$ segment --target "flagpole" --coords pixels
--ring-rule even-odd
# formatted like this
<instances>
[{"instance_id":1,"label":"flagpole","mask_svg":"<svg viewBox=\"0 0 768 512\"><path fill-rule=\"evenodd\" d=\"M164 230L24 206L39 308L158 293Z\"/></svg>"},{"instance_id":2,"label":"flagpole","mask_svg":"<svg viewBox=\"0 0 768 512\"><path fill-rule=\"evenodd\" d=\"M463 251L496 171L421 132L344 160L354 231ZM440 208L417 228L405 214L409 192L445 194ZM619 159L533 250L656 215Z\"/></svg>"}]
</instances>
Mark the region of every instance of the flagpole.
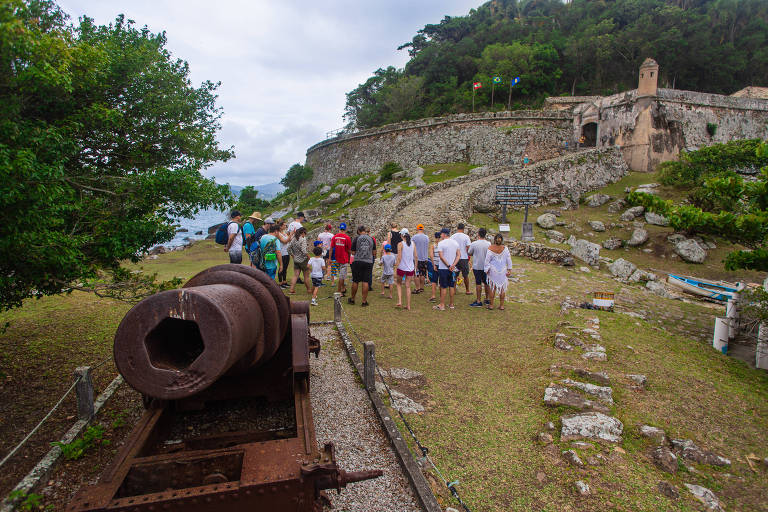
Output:
<instances>
[{"instance_id":1,"label":"flagpole","mask_svg":"<svg viewBox=\"0 0 768 512\"><path fill-rule=\"evenodd\" d=\"M472 86L473 90L472 101L472 113L476 112L475 111L475 93L476 89L473 82Z\"/></svg>"},{"instance_id":2,"label":"flagpole","mask_svg":"<svg viewBox=\"0 0 768 512\"><path fill-rule=\"evenodd\" d=\"M509 92L508 103L508 111L511 111L511 95L513 83L514 80L511 77L510 80Z\"/></svg>"},{"instance_id":3,"label":"flagpole","mask_svg":"<svg viewBox=\"0 0 768 512\"><path fill-rule=\"evenodd\" d=\"M494 95L495 83L496 82L492 81L492 87L491 104L491 112L493 109Z\"/></svg>"}]
</instances>

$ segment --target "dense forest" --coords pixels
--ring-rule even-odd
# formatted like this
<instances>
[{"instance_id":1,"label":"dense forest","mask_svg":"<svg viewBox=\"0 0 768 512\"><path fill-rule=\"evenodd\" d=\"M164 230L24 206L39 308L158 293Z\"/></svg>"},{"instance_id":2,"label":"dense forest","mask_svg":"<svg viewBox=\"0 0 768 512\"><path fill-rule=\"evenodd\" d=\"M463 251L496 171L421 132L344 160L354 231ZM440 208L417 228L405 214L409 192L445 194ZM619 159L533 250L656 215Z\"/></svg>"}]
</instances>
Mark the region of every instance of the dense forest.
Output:
<instances>
[{"instance_id":1,"label":"dense forest","mask_svg":"<svg viewBox=\"0 0 768 512\"><path fill-rule=\"evenodd\" d=\"M427 25L399 49L409 51L410 59L404 69L378 69L367 81L348 93L345 114L348 130L362 129L393 122L472 110L473 83L480 82L483 86L474 91L477 110L502 110L540 104L544 97L556 95L607 95L636 88L638 68L645 58L652 57L660 64L660 87L729 94L749 85L768 86L768 3L764 0L575 0L565 3L560 0L492 0L460 17L445 17L440 23ZM510 90L510 79L520 76L520 83ZM501 83L492 85L493 76L501 77Z\"/></svg>"}]
</instances>

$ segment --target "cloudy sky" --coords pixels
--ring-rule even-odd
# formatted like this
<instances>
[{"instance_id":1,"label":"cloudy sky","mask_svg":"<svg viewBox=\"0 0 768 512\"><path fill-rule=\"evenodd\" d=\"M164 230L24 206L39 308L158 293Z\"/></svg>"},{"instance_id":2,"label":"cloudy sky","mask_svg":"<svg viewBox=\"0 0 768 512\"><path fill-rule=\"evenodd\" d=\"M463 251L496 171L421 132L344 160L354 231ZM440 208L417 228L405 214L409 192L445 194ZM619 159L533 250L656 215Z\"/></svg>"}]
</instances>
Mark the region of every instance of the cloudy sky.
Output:
<instances>
[{"instance_id":1,"label":"cloudy sky","mask_svg":"<svg viewBox=\"0 0 768 512\"><path fill-rule=\"evenodd\" d=\"M169 48L174 55L190 62L192 82L197 85L204 80L221 81L218 104L225 109L219 138L223 146L234 145L237 158L210 168L205 173L219 182L237 185L257 185L278 181L293 163L304 163L307 148L325 138L328 132L342 127L345 94L367 79L377 68L391 65L402 67L408 59L407 51L396 51L399 45L410 40L426 23L437 23L446 15L465 15L472 8L482 4L484 0L333 0L319 1L291 0L59 0L59 5L75 20L83 14L93 18L100 24L108 24L121 12L141 26L147 25L152 32L166 31Z\"/></svg>"}]
</instances>

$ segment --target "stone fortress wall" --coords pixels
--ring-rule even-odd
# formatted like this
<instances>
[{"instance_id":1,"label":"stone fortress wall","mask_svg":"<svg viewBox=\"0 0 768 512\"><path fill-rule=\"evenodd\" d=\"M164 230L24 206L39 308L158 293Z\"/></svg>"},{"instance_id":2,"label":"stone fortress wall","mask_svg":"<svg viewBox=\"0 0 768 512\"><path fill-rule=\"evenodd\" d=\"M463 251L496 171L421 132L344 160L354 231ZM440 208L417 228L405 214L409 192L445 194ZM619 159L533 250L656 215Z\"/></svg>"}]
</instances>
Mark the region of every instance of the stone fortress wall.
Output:
<instances>
[{"instance_id":1,"label":"stone fortress wall","mask_svg":"<svg viewBox=\"0 0 768 512\"><path fill-rule=\"evenodd\" d=\"M565 141L570 139L572 116L569 112L540 111L517 111L479 114L464 114L400 123L340 136L318 143L307 150L306 164L315 170L310 189L361 173L378 172L385 162L394 161L408 169L418 166L439 163L467 162L478 165L497 166L520 164L525 153L535 162L565 153Z\"/></svg>"}]
</instances>

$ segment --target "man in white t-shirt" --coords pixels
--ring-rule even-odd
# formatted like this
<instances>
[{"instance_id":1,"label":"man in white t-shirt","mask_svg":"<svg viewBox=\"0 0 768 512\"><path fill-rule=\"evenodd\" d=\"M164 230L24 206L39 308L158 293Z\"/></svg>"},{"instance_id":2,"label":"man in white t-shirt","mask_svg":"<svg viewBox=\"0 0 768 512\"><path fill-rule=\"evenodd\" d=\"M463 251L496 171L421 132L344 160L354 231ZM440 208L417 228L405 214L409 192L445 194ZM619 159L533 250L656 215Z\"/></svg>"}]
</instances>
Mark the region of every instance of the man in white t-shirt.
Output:
<instances>
[{"instance_id":1,"label":"man in white t-shirt","mask_svg":"<svg viewBox=\"0 0 768 512\"><path fill-rule=\"evenodd\" d=\"M231 213L231 222L227 225L228 240L224 250L229 253L230 263L237 264L242 263L243 238L241 234L241 227L239 223L241 219L241 213L237 210L233 210Z\"/></svg>"},{"instance_id":2,"label":"man in white t-shirt","mask_svg":"<svg viewBox=\"0 0 768 512\"><path fill-rule=\"evenodd\" d=\"M454 309L455 284L453 273L456 269L460 256L460 250L456 241L449 237L451 231L447 228L442 228L440 240L437 248L439 259L438 270L441 302L438 306L434 306L434 309L445 310L445 300L446 294L449 295L449 305L450 309Z\"/></svg>"},{"instance_id":3,"label":"man in white t-shirt","mask_svg":"<svg viewBox=\"0 0 768 512\"><path fill-rule=\"evenodd\" d=\"M325 263L325 275L324 279L329 280L330 278L330 262L331 244L331 240L333 237L333 226L330 224L326 224L324 232L319 233L317 238L322 242L322 257Z\"/></svg>"},{"instance_id":4,"label":"man in white t-shirt","mask_svg":"<svg viewBox=\"0 0 768 512\"><path fill-rule=\"evenodd\" d=\"M473 262L472 267L475 280L476 297L476 301L469 304L472 307L483 307L482 297L483 287L485 290L486 304L490 304L488 298L490 294L489 286L488 286L484 269L485 259L488 248L491 244L486 238L487 232L485 228L478 229L478 239L474 242L472 242L468 250L468 254Z\"/></svg>"},{"instance_id":5,"label":"man in white t-shirt","mask_svg":"<svg viewBox=\"0 0 768 512\"><path fill-rule=\"evenodd\" d=\"M468 277L469 273L469 260L468 249L471 243L469 236L464 233L464 224L460 222L457 226L457 232L450 237L458 244L460 252L460 259L456 268L462 273L467 295L471 295Z\"/></svg>"},{"instance_id":6,"label":"man in white t-shirt","mask_svg":"<svg viewBox=\"0 0 768 512\"><path fill-rule=\"evenodd\" d=\"M294 221L288 224L287 233L291 234L298 228L302 227L302 222L306 220L303 212L298 212L295 217Z\"/></svg>"}]
</instances>

